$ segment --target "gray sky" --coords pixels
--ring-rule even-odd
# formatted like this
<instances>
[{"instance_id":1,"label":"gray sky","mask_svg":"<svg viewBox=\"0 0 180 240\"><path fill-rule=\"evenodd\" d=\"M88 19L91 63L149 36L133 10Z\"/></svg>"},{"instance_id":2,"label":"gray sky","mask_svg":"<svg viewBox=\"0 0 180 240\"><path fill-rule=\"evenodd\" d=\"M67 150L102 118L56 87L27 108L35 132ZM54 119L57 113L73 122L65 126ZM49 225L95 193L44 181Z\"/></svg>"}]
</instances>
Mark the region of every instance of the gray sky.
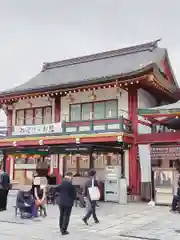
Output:
<instances>
[{"instance_id":1,"label":"gray sky","mask_svg":"<svg viewBox=\"0 0 180 240\"><path fill-rule=\"evenodd\" d=\"M174 71L178 80L180 77L179 62L180 64L180 16L178 17L180 6L180 0L153 0L149 1L145 0L0 0L0 80L1 78L0 91L22 83L37 74L41 69L43 62L60 60L62 59L91 53L104 51L142 43L160 38L163 39L160 45L168 48L169 54ZM0 120L5 119L4 115L0 112Z\"/></svg>"},{"instance_id":2,"label":"gray sky","mask_svg":"<svg viewBox=\"0 0 180 240\"><path fill-rule=\"evenodd\" d=\"M0 42L0 77L1 81L0 90L10 88L14 85L22 83L32 77L40 71L43 62L48 61L53 61L85 54L104 51L141 43L159 38L163 39L160 45L168 48L169 54L176 77L180 79L180 72L178 64L180 63L180 16L178 17L180 6L180 0L174 0L168 1L160 0L152 0L150 1L140 0L44 0L0 0L0 29L1 33Z\"/></svg>"}]
</instances>

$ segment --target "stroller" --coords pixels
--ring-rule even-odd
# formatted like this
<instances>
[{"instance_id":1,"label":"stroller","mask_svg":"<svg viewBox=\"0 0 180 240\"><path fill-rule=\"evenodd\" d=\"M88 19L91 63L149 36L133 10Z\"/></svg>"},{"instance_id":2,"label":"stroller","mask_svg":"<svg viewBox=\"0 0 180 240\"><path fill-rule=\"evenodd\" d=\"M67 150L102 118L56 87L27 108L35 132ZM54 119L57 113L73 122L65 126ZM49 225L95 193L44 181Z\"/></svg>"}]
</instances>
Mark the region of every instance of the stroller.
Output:
<instances>
[{"instance_id":1,"label":"stroller","mask_svg":"<svg viewBox=\"0 0 180 240\"><path fill-rule=\"evenodd\" d=\"M36 215L36 209L33 197L31 194L31 191L22 191L20 190L17 195L15 209L15 214L17 217L19 211L21 219L22 218L30 218Z\"/></svg>"}]
</instances>

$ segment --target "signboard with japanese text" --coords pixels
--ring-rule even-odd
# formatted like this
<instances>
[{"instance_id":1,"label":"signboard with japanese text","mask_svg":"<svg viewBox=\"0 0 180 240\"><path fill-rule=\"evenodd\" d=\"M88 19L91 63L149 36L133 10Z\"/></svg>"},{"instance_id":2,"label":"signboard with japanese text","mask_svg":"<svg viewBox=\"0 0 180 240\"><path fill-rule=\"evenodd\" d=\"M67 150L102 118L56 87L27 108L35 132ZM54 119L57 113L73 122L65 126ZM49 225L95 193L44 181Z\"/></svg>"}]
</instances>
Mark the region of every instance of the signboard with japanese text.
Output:
<instances>
[{"instance_id":1,"label":"signboard with japanese text","mask_svg":"<svg viewBox=\"0 0 180 240\"><path fill-rule=\"evenodd\" d=\"M152 144L151 149L151 159L153 160L162 159L167 158L165 159L175 160L179 158L180 158L180 145L155 145L153 146Z\"/></svg>"},{"instance_id":2,"label":"signboard with japanese text","mask_svg":"<svg viewBox=\"0 0 180 240\"><path fill-rule=\"evenodd\" d=\"M47 134L56 133L60 133L62 132L62 128L61 123L52 123L50 124L35 125L19 126L15 126L14 128L14 132L13 130L12 135L16 136L23 135L30 135Z\"/></svg>"}]
</instances>

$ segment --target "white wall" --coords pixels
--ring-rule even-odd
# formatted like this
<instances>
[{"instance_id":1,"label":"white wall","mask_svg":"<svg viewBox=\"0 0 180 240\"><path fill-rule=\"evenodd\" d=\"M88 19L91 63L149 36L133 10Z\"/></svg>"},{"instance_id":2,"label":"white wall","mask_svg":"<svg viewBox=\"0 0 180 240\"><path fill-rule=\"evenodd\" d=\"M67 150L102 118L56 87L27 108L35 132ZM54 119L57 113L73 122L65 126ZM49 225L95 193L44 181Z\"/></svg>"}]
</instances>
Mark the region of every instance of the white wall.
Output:
<instances>
[{"instance_id":1,"label":"white wall","mask_svg":"<svg viewBox=\"0 0 180 240\"><path fill-rule=\"evenodd\" d=\"M32 108L30 107L34 108L39 107L52 106L52 122L56 121L55 120L55 103L54 99L50 99L47 97L43 97L39 98L35 98L31 99L20 100L17 102L13 104L13 112L12 121L12 125L15 126L16 110L23 109Z\"/></svg>"},{"instance_id":2,"label":"white wall","mask_svg":"<svg viewBox=\"0 0 180 240\"><path fill-rule=\"evenodd\" d=\"M151 161L150 150L150 146L147 144L140 144L142 145L138 145L139 151L139 156L141 171L141 182L151 182Z\"/></svg>"},{"instance_id":3,"label":"white wall","mask_svg":"<svg viewBox=\"0 0 180 240\"><path fill-rule=\"evenodd\" d=\"M97 95L96 101L98 101L116 99L117 92L116 88L108 88L104 89L99 89L95 91L96 97ZM71 94L74 99L73 104L75 103L79 103L92 102L88 97L91 93L91 91L86 91L88 92L83 92ZM61 100L61 119L64 120L69 121L69 102L67 97L62 97ZM126 90L121 90L122 94L118 98L118 107L119 111L121 109L125 111L128 111L128 92L124 91Z\"/></svg>"},{"instance_id":4,"label":"white wall","mask_svg":"<svg viewBox=\"0 0 180 240\"><path fill-rule=\"evenodd\" d=\"M138 108L149 108L157 106L157 102L155 98L156 97L154 97L146 91L143 89L139 89L138 92ZM151 133L151 127L149 126L144 125L140 123L138 123L138 133L141 134ZM149 121L145 120L142 116L138 116L138 120L144 121L145 122L150 123Z\"/></svg>"},{"instance_id":5,"label":"white wall","mask_svg":"<svg viewBox=\"0 0 180 240\"><path fill-rule=\"evenodd\" d=\"M126 150L125 153L125 157L124 155L125 159L125 177L127 181L127 186L129 186L129 150Z\"/></svg>"},{"instance_id":6,"label":"white wall","mask_svg":"<svg viewBox=\"0 0 180 240\"><path fill-rule=\"evenodd\" d=\"M149 108L157 106L157 102L155 98L156 97L154 97L149 93L143 89L139 89L138 92L138 108Z\"/></svg>"},{"instance_id":7,"label":"white wall","mask_svg":"<svg viewBox=\"0 0 180 240\"><path fill-rule=\"evenodd\" d=\"M141 182L150 182L151 180L151 165L150 154L150 150L148 145L139 145L139 152L141 171ZM156 97L154 97L146 91L142 89L139 89L138 92L138 108L149 108L157 106L157 102L155 98ZM140 123L138 123L138 133L141 134L146 134L151 133L151 127L149 126L144 125ZM150 123L149 121L145 120L142 116L138 116L138 120L140 120L144 122Z\"/></svg>"},{"instance_id":8,"label":"white wall","mask_svg":"<svg viewBox=\"0 0 180 240\"><path fill-rule=\"evenodd\" d=\"M148 126L143 124L139 122L138 125L138 133L141 134L146 134L151 133L151 126ZM150 121L144 119L144 117L140 116L138 116L138 120L140 120L144 123L146 123L150 124Z\"/></svg>"}]
</instances>

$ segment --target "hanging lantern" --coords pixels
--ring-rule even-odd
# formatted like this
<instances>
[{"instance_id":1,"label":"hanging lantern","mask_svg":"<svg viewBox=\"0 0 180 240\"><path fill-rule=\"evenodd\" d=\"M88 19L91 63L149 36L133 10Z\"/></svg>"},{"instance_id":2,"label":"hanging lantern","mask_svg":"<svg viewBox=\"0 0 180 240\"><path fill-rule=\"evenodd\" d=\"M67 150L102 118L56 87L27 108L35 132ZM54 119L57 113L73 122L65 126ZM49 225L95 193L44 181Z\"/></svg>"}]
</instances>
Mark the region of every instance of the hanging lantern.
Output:
<instances>
[{"instance_id":1,"label":"hanging lantern","mask_svg":"<svg viewBox=\"0 0 180 240\"><path fill-rule=\"evenodd\" d=\"M94 91L93 89L92 93L87 97L92 101L96 100L97 97Z\"/></svg>"},{"instance_id":2,"label":"hanging lantern","mask_svg":"<svg viewBox=\"0 0 180 240\"><path fill-rule=\"evenodd\" d=\"M118 85L116 88L116 98L117 98L121 97L122 93L120 87Z\"/></svg>"},{"instance_id":3,"label":"hanging lantern","mask_svg":"<svg viewBox=\"0 0 180 240\"><path fill-rule=\"evenodd\" d=\"M30 109L31 108L32 108L33 105L31 101L26 102L28 103Z\"/></svg>"},{"instance_id":4,"label":"hanging lantern","mask_svg":"<svg viewBox=\"0 0 180 240\"><path fill-rule=\"evenodd\" d=\"M53 100L52 99L51 97L48 97L48 105L52 105Z\"/></svg>"},{"instance_id":5,"label":"hanging lantern","mask_svg":"<svg viewBox=\"0 0 180 240\"><path fill-rule=\"evenodd\" d=\"M67 98L69 102L70 103L74 102L74 99L71 93L69 93Z\"/></svg>"}]
</instances>

